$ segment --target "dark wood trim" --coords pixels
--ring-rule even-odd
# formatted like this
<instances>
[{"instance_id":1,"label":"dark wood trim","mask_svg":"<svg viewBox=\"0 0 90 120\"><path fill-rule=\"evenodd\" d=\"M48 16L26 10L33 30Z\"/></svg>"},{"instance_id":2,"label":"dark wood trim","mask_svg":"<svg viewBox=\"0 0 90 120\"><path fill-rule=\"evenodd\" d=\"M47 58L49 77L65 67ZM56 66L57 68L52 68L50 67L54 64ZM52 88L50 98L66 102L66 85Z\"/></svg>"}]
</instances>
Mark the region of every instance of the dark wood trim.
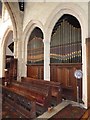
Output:
<instances>
[{"instance_id":1,"label":"dark wood trim","mask_svg":"<svg viewBox=\"0 0 90 120\"><path fill-rule=\"evenodd\" d=\"M82 66L82 63L50 63L50 66L54 66L52 65L64 67L65 66L79 66L77 65Z\"/></svg>"},{"instance_id":2,"label":"dark wood trim","mask_svg":"<svg viewBox=\"0 0 90 120\"><path fill-rule=\"evenodd\" d=\"M5 78L6 77L0 77L0 84L4 84Z\"/></svg>"}]
</instances>

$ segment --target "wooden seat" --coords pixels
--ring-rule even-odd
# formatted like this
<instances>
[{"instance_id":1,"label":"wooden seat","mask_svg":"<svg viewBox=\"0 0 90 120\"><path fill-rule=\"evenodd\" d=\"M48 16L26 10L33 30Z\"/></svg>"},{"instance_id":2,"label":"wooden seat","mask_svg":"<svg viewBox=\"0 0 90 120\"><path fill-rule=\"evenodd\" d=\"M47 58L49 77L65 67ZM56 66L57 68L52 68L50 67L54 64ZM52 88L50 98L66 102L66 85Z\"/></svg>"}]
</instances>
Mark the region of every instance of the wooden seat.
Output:
<instances>
[{"instance_id":1,"label":"wooden seat","mask_svg":"<svg viewBox=\"0 0 90 120\"><path fill-rule=\"evenodd\" d=\"M49 106L50 106L51 94L50 86L46 85L42 85L39 81L39 83L35 83L31 82L31 84L29 84L25 82L26 83L21 82L13 81L11 85L10 86L11 89L16 89L20 91L20 92L24 92L26 95L29 94L30 94L30 96L34 97L36 101L36 107L38 112L38 108L39 110L40 108L41 114L46 111L47 111Z\"/></svg>"},{"instance_id":2,"label":"wooden seat","mask_svg":"<svg viewBox=\"0 0 90 120\"><path fill-rule=\"evenodd\" d=\"M7 101L10 105L14 107L17 111L21 113L27 118L35 118L36 116L36 102L35 98L28 94L25 94L27 93L14 86L10 87L2 86L2 92L4 96L4 99L3 100Z\"/></svg>"},{"instance_id":3,"label":"wooden seat","mask_svg":"<svg viewBox=\"0 0 90 120\"><path fill-rule=\"evenodd\" d=\"M24 84L31 85L32 83L38 85L39 82L40 86L40 87L44 87L46 85L50 87L51 89L50 88L51 92L51 96L56 98L56 104L58 104L62 101L62 97L61 93L62 91L61 87L61 83L57 82L49 81L45 80L35 79L27 77L26 78L22 78L21 84L22 84L26 85Z\"/></svg>"}]
</instances>

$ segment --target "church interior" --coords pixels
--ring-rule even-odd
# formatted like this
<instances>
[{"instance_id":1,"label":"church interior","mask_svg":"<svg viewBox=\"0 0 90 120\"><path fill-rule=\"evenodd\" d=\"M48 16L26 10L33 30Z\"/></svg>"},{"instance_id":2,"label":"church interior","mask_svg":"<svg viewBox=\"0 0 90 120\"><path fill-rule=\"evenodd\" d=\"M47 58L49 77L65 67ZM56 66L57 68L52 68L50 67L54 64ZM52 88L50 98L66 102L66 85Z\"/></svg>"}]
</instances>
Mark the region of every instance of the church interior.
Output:
<instances>
[{"instance_id":1,"label":"church interior","mask_svg":"<svg viewBox=\"0 0 90 120\"><path fill-rule=\"evenodd\" d=\"M54 120L59 119L61 120L65 118L69 119L73 119L75 118L79 120L85 119L90 120L90 58L90 24L89 26L90 20L90 2L86 1L87 2L63 2L63 0L57 0L58 2L53 1L55 0L41 0L37 2L36 0L32 0L28 1L20 0L10 2L2 0L0 2L0 63L0 116L1 120L12 118L10 119L16 118L16 120L24 118L36 120L46 118L46 120Z\"/></svg>"}]
</instances>

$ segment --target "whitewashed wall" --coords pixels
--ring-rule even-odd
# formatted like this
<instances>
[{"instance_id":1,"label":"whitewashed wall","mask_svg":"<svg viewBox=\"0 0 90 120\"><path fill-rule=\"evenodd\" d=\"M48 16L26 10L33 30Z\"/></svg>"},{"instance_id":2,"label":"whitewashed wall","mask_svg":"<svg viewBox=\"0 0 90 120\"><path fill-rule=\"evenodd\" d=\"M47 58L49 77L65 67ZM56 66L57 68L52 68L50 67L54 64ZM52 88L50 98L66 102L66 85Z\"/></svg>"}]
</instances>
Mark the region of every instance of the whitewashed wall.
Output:
<instances>
[{"instance_id":1,"label":"whitewashed wall","mask_svg":"<svg viewBox=\"0 0 90 120\"><path fill-rule=\"evenodd\" d=\"M33 2L29 2L25 3L25 9L24 16L23 25L23 29L25 29L26 25L32 20L36 20L40 21L44 26L47 21L48 17L50 17L52 13L52 10L54 13L54 9L55 10L57 6L62 6L63 4L66 5L70 3L68 2L64 2L66 3L60 2L62 3L58 2L44 2L38 3ZM83 14L85 17L88 15L88 3L86 2L87 3L83 2L79 2L81 3L78 2L76 3L72 3L74 4L84 11Z\"/></svg>"},{"instance_id":2,"label":"whitewashed wall","mask_svg":"<svg viewBox=\"0 0 90 120\"><path fill-rule=\"evenodd\" d=\"M44 79L46 79L50 80L50 69L49 62L50 64L50 59L48 59L50 54L50 39L52 31L54 27L54 26L60 17L64 14L70 14L76 17L80 23L81 27L82 35L82 62L83 64L82 69L84 74L83 75L83 100L85 104L85 107L87 107L87 78L86 67L87 69L86 62L86 46L85 41L87 37L88 39L88 2L76 2L78 3L72 2L73 3L65 2L54 2L50 3L50 2L33 3L27 2L29 3L25 3L25 10L23 24L23 30L24 32L23 41L27 41L23 43L25 45L23 45L25 52L24 50L23 58L25 58L24 61L25 64L27 61L27 43L32 30L33 30L35 26L36 26L40 27L43 32L44 36L44 44L45 48L44 49L44 53L48 52L46 53L48 54L44 54L44 61L45 59L44 66ZM24 76L27 72L26 67L23 67L23 74ZM28 12L28 16L27 14ZM46 51L47 50L49 51Z\"/></svg>"}]
</instances>

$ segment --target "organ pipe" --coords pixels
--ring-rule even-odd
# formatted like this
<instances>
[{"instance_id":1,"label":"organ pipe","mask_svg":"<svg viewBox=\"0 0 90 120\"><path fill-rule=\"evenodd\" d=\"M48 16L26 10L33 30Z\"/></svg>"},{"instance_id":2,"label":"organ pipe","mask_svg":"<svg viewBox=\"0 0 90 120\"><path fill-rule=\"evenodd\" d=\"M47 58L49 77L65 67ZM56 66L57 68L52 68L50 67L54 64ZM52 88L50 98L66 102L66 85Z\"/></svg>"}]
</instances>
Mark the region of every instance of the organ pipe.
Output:
<instances>
[{"instance_id":1,"label":"organ pipe","mask_svg":"<svg viewBox=\"0 0 90 120\"><path fill-rule=\"evenodd\" d=\"M51 49L51 59L54 58L54 61L52 62L56 61L54 62L65 63L74 63L81 62L81 29L79 28L74 27L74 26L67 21L65 20L62 21L62 22L58 24L57 29L56 27L55 31L52 36L51 41L51 46L50 51Z\"/></svg>"}]
</instances>

